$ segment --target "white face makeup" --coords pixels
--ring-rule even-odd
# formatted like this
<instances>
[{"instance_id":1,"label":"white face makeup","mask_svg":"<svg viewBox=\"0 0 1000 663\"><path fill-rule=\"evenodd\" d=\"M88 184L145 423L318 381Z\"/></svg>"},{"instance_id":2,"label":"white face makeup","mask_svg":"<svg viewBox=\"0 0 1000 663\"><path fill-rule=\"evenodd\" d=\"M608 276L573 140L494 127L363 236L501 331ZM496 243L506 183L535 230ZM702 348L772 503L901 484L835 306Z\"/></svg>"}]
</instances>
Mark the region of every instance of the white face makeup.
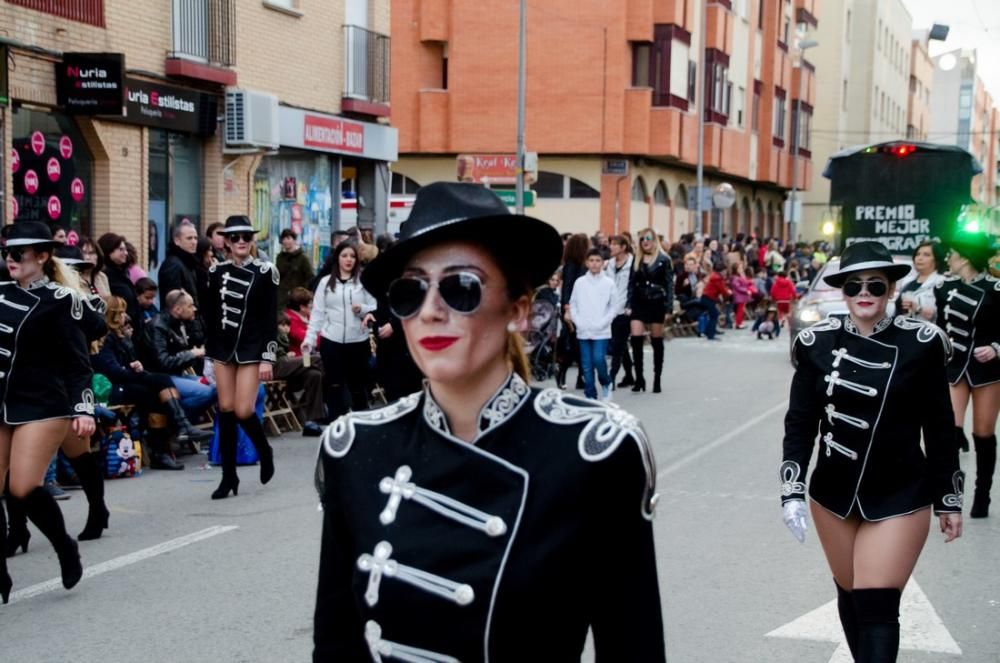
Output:
<instances>
[{"instance_id":1,"label":"white face makeup","mask_svg":"<svg viewBox=\"0 0 1000 663\"><path fill-rule=\"evenodd\" d=\"M895 284L890 282L883 272L876 270L866 270L852 274L842 288L844 300L847 304L849 312L856 322L873 324L885 317L888 303L895 294ZM869 290L870 283L882 283L885 287L885 292L879 296L873 295ZM850 282L860 282L865 285L856 296L849 296L847 291L851 290Z\"/></svg>"}]
</instances>

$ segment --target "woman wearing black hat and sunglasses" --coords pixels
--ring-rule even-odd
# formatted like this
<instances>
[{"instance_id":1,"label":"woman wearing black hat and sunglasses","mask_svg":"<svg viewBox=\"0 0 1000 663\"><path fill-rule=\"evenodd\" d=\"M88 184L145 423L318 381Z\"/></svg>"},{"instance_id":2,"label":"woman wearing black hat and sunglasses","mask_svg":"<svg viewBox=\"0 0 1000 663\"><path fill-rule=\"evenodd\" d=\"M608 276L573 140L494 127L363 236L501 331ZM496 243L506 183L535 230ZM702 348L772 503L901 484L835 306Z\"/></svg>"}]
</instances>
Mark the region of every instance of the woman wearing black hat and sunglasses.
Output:
<instances>
[{"instance_id":1,"label":"woman wearing black hat and sunglasses","mask_svg":"<svg viewBox=\"0 0 1000 663\"><path fill-rule=\"evenodd\" d=\"M823 278L829 285L841 288L850 314L844 319L830 317L800 332L792 345L796 368L785 425L783 462L780 467L781 491L785 523L800 542L804 540L807 523L805 475L819 431L820 452L809 482L810 507L837 588L839 613L848 644L856 661L867 663L895 662L899 640L898 613L901 591L910 576L927 537L932 506L948 542L962 535L962 478L952 434L952 417L945 368L952 347L946 336L931 323L902 316L888 318L885 307L894 295L895 283L909 272L909 266L894 263L886 248L878 242L859 242L844 249L838 271Z\"/></svg>"},{"instance_id":2,"label":"woman wearing black hat and sunglasses","mask_svg":"<svg viewBox=\"0 0 1000 663\"><path fill-rule=\"evenodd\" d=\"M220 485L212 495L212 499L221 499L238 494L239 480L236 471L237 425L243 429L256 448L260 458L260 481L266 484L274 474L273 453L262 425L255 413L255 405L261 382L270 380L277 349L277 289L280 277L273 264L253 258L251 251L256 231L246 216L230 216L220 231L224 236L230 251L230 260L214 265L209 269L210 279L208 298L203 310L207 331L206 354L213 359L218 392L219 412L219 442L223 475Z\"/></svg>"},{"instance_id":3,"label":"woman wearing black hat and sunglasses","mask_svg":"<svg viewBox=\"0 0 1000 663\"><path fill-rule=\"evenodd\" d=\"M987 518L997 450L995 430L1000 399L1000 281L987 273L989 262L995 251L993 237L983 233L962 233L952 239L947 257L950 275L936 287L937 323L946 331L952 342L954 353L948 367L957 444L968 450L963 427L968 404L971 397L973 413L973 437L976 456L976 473L975 488L970 518Z\"/></svg>"},{"instance_id":4,"label":"woman wearing black hat and sunglasses","mask_svg":"<svg viewBox=\"0 0 1000 663\"><path fill-rule=\"evenodd\" d=\"M85 305L73 290L64 286L74 279L52 254L53 244L50 228L41 222L22 222L4 228L2 254L12 281L0 283L0 391L2 414L0 425L0 485L7 478L11 495L54 546L60 563L63 585L69 590L81 579L83 570L76 541L67 534L61 511L51 495L42 488L45 472L51 459L70 429L82 439L94 433L94 397L90 387L92 375L84 334L80 325ZM0 555L0 599L7 604L12 584L7 572L5 556ZM0 509L0 551L6 548L6 521Z\"/></svg>"},{"instance_id":5,"label":"woman wearing black hat and sunglasses","mask_svg":"<svg viewBox=\"0 0 1000 663\"><path fill-rule=\"evenodd\" d=\"M332 423L323 436L316 480L325 512L314 633L314 661L563 661L579 659L590 626L599 660L657 662L666 659L652 533L655 468L645 433L637 419L612 405L571 396L557 389L536 390L527 385L528 368L516 330L530 312L531 290L548 279L560 260L561 241L556 231L544 222L511 213L492 192L473 184L433 183L421 188L398 243L377 257L361 275L369 292L384 294L402 325L411 354L427 379L423 390L380 409L348 413Z\"/></svg>"}]
</instances>

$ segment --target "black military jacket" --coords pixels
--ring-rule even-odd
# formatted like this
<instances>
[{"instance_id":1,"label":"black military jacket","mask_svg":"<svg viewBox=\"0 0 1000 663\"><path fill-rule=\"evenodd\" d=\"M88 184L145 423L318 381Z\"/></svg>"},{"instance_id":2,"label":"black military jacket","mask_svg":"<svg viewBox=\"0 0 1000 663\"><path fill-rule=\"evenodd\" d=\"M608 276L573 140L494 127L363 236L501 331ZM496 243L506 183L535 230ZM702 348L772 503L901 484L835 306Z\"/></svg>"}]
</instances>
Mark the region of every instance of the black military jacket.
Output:
<instances>
[{"instance_id":1,"label":"black military jacket","mask_svg":"<svg viewBox=\"0 0 1000 663\"><path fill-rule=\"evenodd\" d=\"M277 339L277 290L279 275L273 263L252 259L240 266L228 261L210 267L210 285L202 312L206 325L206 355L214 360L244 364L276 361Z\"/></svg>"},{"instance_id":2,"label":"black military jacket","mask_svg":"<svg viewBox=\"0 0 1000 663\"><path fill-rule=\"evenodd\" d=\"M804 473L809 464L819 428L820 453L809 483L809 497L843 519L856 507L862 518L872 521L908 514L932 504L936 512L961 512L964 474L959 470L958 451L953 441L953 418L945 368L951 345L940 330L927 322L901 317L883 319L868 338L859 334L850 319L828 318L799 333L793 347L796 368L785 425L783 461L780 468L782 502L805 498Z\"/></svg>"},{"instance_id":3,"label":"black military jacket","mask_svg":"<svg viewBox=\"0 0 1000 663\"><path fill-rule=\"evenodd\" d=\"M937 324L945 330L952 342L954 353L948 365L948 378L951 384L956 384L965 376L971 386L976 387L1000 381L1000 280L984 273L968 284L956 276L948 276L934 288L937 308ZM984 363L977 361L972 355L974 348L991 344L998 353L997 359Z\"/></svg>"},{"instance_id":4,"label":"black military jacket","mask_svg":"<svg viewBox=\"0 0 1000 663\"><path fill-rule=\"evenodd\" d=\"M471 443L455 438L428 388L380 409L346 414L331 425L323 436L316 476L325 514L315 619L314 662L398 661L519 663L529 661L579 661L589 627L593 628L597 656L600 661L657 663L666 659L651 525L655 464L638 420L614 406L568 396L556 389L532 390L518 376L511 376L481 410L479 436Z\"/></svg>"},{"instance_id":5,"label":"black military jacket","mask_svg":"<svg viewBox=\"0 0 1000 663\"><path fill-rule=\"evenodd\" d=\"M94 395L91 389L92 374L84 329L90 319L91 309L76 292L43 278L25 289L15 282L0 282L0 395L2 399L3 421L9 425L94 414Z\"/></svg>"}]
</instances>

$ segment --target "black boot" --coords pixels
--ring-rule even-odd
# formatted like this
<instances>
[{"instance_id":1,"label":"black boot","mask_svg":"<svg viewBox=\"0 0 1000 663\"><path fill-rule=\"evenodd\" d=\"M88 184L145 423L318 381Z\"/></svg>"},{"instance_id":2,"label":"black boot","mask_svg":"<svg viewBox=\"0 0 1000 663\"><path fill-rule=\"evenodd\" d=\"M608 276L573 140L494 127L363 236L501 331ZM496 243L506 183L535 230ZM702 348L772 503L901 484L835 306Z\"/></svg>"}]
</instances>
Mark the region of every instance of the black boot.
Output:
<instances>
[{"instance_id":1,"label":"black boot","mask_svg":"<svg viewBox=\"0 0 1000 663\"><path fill-rule=\"evenodd\" d=\"M169 448L169 434L166 428L148 428L147 435L152 453L151 462L150 466L154 469L159 469L177 471L184 469L184 465L175 459Z\"/></svg>"},{"instance_id":2,"label":"black boot","mask_svg":"<svg viewBox=\"0 0 1000 663\"><path fill-rule=\"evenodd\" d=\"M840 619L847 643L849 647L853 659L857 659L858 626L858 622L852 596L852 592L844 589L835 581L838 596L837 603Z\"/></svg>"},{"instance_id":3,"label":"black boot","mask_svg":"<svg viewBox=\"0 0 1000 663\"><path fill-rule=\"evenodd\" d=\"M988 518L988 510L990 503L990 494L996 462L997 442L995 434L984 438L973 434L976 456L976 476L973 502L970 512L970 518Z\"/></svg>"},{"instance_id":4,"label":"black boot","mask_svg":"<svg viewBox=\"0 0 1000 663\"><path fill-rule=\"evenodd\" d=\"M13 557L17 552L17 547L21 548L23 553L27 552L31 535L27 525L27 517L24 511L23 503L10 495L8 486L5 501L9 518L5 548L0 550L5 558Z\"/></svg>"},{"instance_id":5,"label":"black boot","mask_svg":"<svg viewBox=\"0 0 1000 663\"><path fill-rule=\"evenodd\" d=\"M899 645L899 626L898 617L901 592L894 588L855 589L851 592L858 624L858 633L856 663L896 663Z\"/></svg>"},{"instance_id":6,"label":"black boot","mask_svg":"<svg viewBox=\"0 0 1000 663\"><path fill-rule=\"evenodd\" d=\"M664 339L661 337L651 337L650 341L653 349L654 376L653 381L653 393L661 393L661 377L664 360Z\"/></svg>"},{"instance_id":7,"label":"black boot","mask_svg":"<svg viewBox=\"0 0 1000 663\"><path fill-rule=\"evenodd\" d=\"M633 364L635 376L635 383L631 390L633 392L645 391L646 385L644 378L643 346L645 337L641 335L630 337L630 342L633 354Z\"/></svg>"},{"instance_id":8,"label":"black boot","mask_svg":"<svg viewBox=\"0 0 1000 663\"><path fill-rule=\"evenodd\" d=\"M13 584L8 572L6 559L6 555L0 555L0 600L4 604L9 603L9 597ZM0 551L6 551L7 533L6 513L5 508L0 507Z\"/></svg>"},{"instance_id":9,"label":"black boot","mask_svg":"<svg viewBox=\"0 0 1000 663\"><path fill-rule=\"evenodd\" d=\"M235 415L232 411L219 413L218 419L219 423L219 446L222 468L222 480L219 486L212 494L212 500L227 498L230 491L237 497L239 482L236 469L237 433L237 421Z\"/></svg>"},{"instance_id":10,"label":"black boot","mask_svg":"<svg viewBox=\"0 0 1000 663\"><path fill-rule=\"evenodd\" d=\"M963 427L955 426L954 429L956 445L961 451L966 452L970 451L968 439L965 435Z\"/></svg>"},{"instance_id":11,"label":"black boot","mask_svg":"<svg viewBox=\"0 0 1000 663\"><path fill-rule=\"evenodd\" d=\"M27 515L52 544L57 553L61 569L62 583L66 589L70 589L76 585L82 577L83 571L77 542L67 534L62 513L57 503L44 488L38 487L26 496L23 501Z\"/></svg>"},{"instance_id":12,"label":"black boot","mask_svg":"<svg viewBox=\"0 0 1000 663\"><path fill-rule=\"evenodd\" d=\"M564 390L567 388L565 383L568 366L560 363L558 366L556 377L556 384L558 389Z\"/></svg>"},{"instance_id":13,"label":"black boot","mask_svg":"<svg viewBox=\"0 0 1000 663\"><path fill-rule=\"evenodd\" d=\"M180 400L175 399L171 399L163 402L175 424L177 431L177 441L183 443L198 443L210 440L215 435L210 431L199 429L193 426L188 419L185 412L181 406Z\"/></svg>"},{"instance_id":14,"label":"black boot","mask_svg":"<svg viewBox=\"0 0 1000 663\"><path fill-rule=\"evenodd\" d=\"M263 427L259 419L254 415L247 418L239 420L239 425L251 440L255 447L260 459L260 479L262 484L268 483L274 475L274 471L273 450L268 441Z\"/></svg>"},{"instance_id":15,"label":"black boot","mask_svg":"<svg viewBox=\"0 0 1000 663\"><path fill-rule=\"evenodd\" d=\"M75 458L68 459L70 463L76 472L88 501L89 508L87 522L84 529L76 538L81 541L100 539L104 529L108 528L109 513L104 500L104 478L96 457L89 451Z\"/></svg>"}]
</instances>

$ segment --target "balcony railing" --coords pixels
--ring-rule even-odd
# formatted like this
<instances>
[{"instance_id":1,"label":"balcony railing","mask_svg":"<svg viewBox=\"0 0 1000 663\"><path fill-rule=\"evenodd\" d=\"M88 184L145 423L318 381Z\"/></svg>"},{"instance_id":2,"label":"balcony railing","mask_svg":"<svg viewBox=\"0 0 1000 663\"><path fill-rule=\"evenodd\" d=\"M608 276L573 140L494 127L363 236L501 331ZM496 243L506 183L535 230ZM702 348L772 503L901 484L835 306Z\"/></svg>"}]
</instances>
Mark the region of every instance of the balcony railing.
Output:
<instances>
[{"instance_id":1,"label":"balcony railing","mask_svg":"<svg viewBox=\"0 0 1000 663\"><path fill-rule=\"evenodd\" d=\"M385 104L389 103L390 47L390 37L355 25L344 25L345 53L345 80L344 97L364 100L378 104Z\"/></svg>"},{"instance_id":2,"label":"balcony railing","mask_svg":"<svg viewBox=\"0 0 1000 663\"><path fill-rule=\"evenodd\" d=\"M235 65L236 37L236 0L173 0L172 9L172 57L187 59L206 64L227 67Z\"/></svg>"}]
</instances>

